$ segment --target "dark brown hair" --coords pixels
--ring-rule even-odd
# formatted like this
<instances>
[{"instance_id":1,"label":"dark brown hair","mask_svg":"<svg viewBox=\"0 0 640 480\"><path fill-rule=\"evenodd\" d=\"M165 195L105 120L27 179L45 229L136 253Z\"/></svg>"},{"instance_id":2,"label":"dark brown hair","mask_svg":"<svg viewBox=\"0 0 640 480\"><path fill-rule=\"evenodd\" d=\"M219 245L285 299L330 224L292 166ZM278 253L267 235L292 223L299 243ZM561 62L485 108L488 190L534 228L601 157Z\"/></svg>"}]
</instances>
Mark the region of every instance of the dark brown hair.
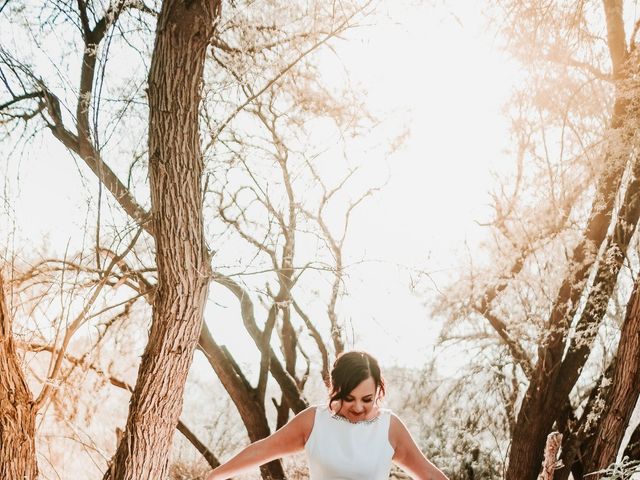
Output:
<instances>
[{"instance_id":1,"label":"dark brown hair","mask_svg":"<svg viewBox=\"0 0 640 480\"><path fill-rule=\"evenodd\" d=\"M370 377L373 378L380 399L385 393L385 383L380 371L379 363L374 357L367 353L362 351L352 351L341 354L337 357L333 365L331 378L329 406L334 402L344 400L350 393L355 388L363 381Z\"/></svg>"}]
</instances>

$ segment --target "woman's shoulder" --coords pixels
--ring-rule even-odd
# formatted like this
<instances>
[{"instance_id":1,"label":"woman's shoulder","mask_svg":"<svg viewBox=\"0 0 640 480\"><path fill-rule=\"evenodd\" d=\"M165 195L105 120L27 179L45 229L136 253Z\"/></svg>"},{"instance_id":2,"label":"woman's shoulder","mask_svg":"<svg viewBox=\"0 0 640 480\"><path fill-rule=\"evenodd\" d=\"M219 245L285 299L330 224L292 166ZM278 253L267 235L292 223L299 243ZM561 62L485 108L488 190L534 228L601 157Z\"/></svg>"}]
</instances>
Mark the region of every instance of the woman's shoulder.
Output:
<instances>
[{"instance_id":1,"label":"woman's shoulder","mask_svg":"<svg viewBox=\"0 0 640 480\"><path fill-rule=\"evenodd\" d=\"M399 443L403 443L411 436L406 425L397 414L390 410L389 411L390 420L389 427L389 441L394 449L395 450Z\"/></svg>"},{"instance_id":2,"label":"woman's shoulder","mask_svg":"<svg viewBox=\"0 0 640 480\"><path fill-rule=\"evenodd\" d=\"M309 422L309 420L312 424L315 418L316 413L320 407L316 405L311 405L297 414L295 418L303 422Z\"/></svg>"},{"instance_id":3,"label":"woman's shoulder","mask_svg":"<svg viewBox=\"0 0 640 480\"><path fill-rule=\"evenodd\" d=\"M328 411L328 407L325 405L311 405L304 410L298 413L294 418L304 429L310 431L314 424L317 416L322 415L326 415Z\"/></svg>"},{"instance_id":4,"label":"woman's shoulder","mask_svg":"<svg viewBox=\"0 0 640 480\"><path fill-rule=\"evenodd\" d=\"M389 415L390 419L390 429L394 429L394 430L406 428L405 424L402 420L396 413L389 409L384 409L386 410L386 414Z\"/></svg>"},{"instance_id":5,"label":"woman's shoulder","mask_svg":"<svg viewBox=\"0 0 640 480\"><path fill-rule=\"evenodd\" d=\"M310 406L298 413L280 430L286 431L295 436L299 436L302 440L303 445L309 437L314 425L316 409L316 406Z\"/></svg>"}]
</instances>

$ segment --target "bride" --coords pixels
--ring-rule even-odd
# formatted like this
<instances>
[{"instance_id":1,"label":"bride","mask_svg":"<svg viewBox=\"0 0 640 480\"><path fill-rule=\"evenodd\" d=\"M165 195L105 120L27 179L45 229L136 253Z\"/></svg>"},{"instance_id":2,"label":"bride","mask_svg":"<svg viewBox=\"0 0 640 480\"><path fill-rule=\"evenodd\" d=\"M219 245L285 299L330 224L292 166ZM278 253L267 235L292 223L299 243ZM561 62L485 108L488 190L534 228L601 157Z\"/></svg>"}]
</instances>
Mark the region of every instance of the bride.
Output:
<instances>
[{"instance_id":1,"label":"bride","mask_svg":"<svg viewBox=\"0 0 640 480\"><path fill-rule=\"evenodd\" d=\"M448 480L446 476L425 457L416 444L403 422L390 410L378 407L385 393L385 385L377 360L366 352L351 351L341 355L336 359L331 372L331 385L328 405L310 407L296 415L290 422L268 437L250 444L229 460L215 469L207 476L205 480L224 480L276 459L303 451L307 456L311 480L388 480L392 461L400 466L417 480Z\"/></svg>"}]
</instances>

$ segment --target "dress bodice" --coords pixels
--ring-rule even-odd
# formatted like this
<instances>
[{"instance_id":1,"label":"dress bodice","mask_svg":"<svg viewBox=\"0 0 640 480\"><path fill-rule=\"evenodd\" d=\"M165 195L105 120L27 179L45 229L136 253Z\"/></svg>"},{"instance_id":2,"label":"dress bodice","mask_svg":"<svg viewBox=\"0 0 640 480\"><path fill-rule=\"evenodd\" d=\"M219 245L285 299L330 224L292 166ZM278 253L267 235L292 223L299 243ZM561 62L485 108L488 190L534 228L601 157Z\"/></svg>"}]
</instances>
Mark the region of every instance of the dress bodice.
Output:
<instances>
[{"instance_id":1,"label":"dress bodice","mask_svg":"<svg viewBox=\"0 0 640 480\"><path fill-rule=\"evenodd\" d=\"M313 428L305 446L310 472L310 480L387 480L389 476L391 461L394 452L388 438L391 412L386 409L380 409L379 414L376 418L355 423L336 415L325 406L316 407Z\"/></svg>"}]
</instances>

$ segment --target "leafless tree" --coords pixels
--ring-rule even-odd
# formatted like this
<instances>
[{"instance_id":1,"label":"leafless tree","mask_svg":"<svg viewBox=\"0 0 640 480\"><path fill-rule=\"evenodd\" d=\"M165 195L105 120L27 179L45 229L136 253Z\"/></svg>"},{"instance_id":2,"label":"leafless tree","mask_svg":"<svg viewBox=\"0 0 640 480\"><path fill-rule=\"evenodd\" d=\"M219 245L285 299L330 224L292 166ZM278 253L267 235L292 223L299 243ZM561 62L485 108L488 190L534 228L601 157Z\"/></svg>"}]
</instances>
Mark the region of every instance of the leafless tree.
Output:
<instances>
[{"instance_id":1,"label":"leafless tree","mask_svg":"<svg viewBox=\"0 0 640 480\"><path fill-rule=\"evenodd\" d=\"M599 441L590 442L590 428L606 428L608 413L592 409L601 403L621 405L616 411L622 423L627 422L640 392L630 373L606 368L612 353L595 348L607 325L623 325L616 356L630 363L635 355L627 344L633 336L633 295L628 302L627 314L613 307L630 283L623 267L635 268L635 233L640 213L638 145L637 138L638 112L636 24L627 36L622 1L601 2L543 3L501 2L500 14L512 48L526 63L531 76L512 104L517 162L514 177L495 196L495 219L490 223L495 262L488 267L472 265L465 281L457 285L441 306L456 319L465 318L497 340L519 369L504 380L519 400L513 413L512 430L503 433L510 447L506 479L537 478L547 435L555 428L562 432L564 468L553 478L567 478L572 470L575 478L613 463L623 438L613 437L605 454ZM599 36L599 25L606 26L606 37ZM627 426L616 424L616 436Z\"/></svg>"},{"instance_id":2,"label":"leafless tree","mask_svg":"<svg viewBox=\"0 0 640 480\"><path fill-rule=\"evenodd\" d=\"M218 173L220 146L235 134L239 145L250 143L253 130L238 128L246 111L271 132L270 140L286 181L296 175L286 170L288 150L275 127L279 117L299 113L265 108L274 91L294 84L292 78L307 80L301 73L312 66L304 64L312 53L347 30L369 8L371 1L335 10L319 3L313 7L272 2L259 11L235 2L227 8L202 2L178 15L185 6L180 2L147 3L115 1L104 7L97 2L58 2L41 8L26 6L30 27L39 28L39 24L63 26L70 35L79 35L82 45L79 88L75 93L65 78L60 83L14 51L0 50L1 77L8 94L0 102L4 124L13 128L44 127L91 170L112 203L120 207L147 247L141 250L116 254L102 247L101 219L97 216L95 268L90 272L101 288L127 285L154 307L150 336L140 369L124 434L105 478L129 478L144 470L146 475L162 476L167 467L166 454L182 400L182 389L194 347L202 350L236 405L252 441L270 434L264 403L268 375L272 376L281 390L278 425L286 421L289 411L298 412L307 405L302 392L311 362L298 340L300 333L309 330L323 360L322 375L327 378L329 353L318 328L292 296L292 289L308 266L293 263L298 217L316 222L332 256L331 264L323 266L334 279L328 309L332 339L337 353L343 346L335 308L345 273L341 252L345 240L350 212L369 192L353 202L345 216L344 228L335 237L324 218L324 209L342 185L325 188L321 203L306 212L299 208L291 190L288 195L291 209L279 234L287 242L269 270L277 276L277 292L267 288L267 317L263 325L256 321L251 291L231 272L211 271L204 214L207 203L203 186ZM251 386L230 351L216 341L201 317L210 280L226 288L238 298L243 324L262 356L258 385ZM111 54L134 50L138 65L145 70L150 59L146 104L142 89L144 81L134 70L124 87L107 74ZM81 319L58 344L49 347L56 376L69 357L65 350ZM148 136L148 149L134 146L130 162L116 162L121 146L113 136L137 140ZM327 102L318 101L306 103L306 115L321 113ZM284 477L277 462L262 469L265 476ZM47 270L57 262L60 269L70 268L69 262L51 259L35 267ZM278 330L282 354L271 347L274 328ZM266 13L282 15L276 23L263 24ZM358 113L344 108L333 116L357 117ZM306 358L306 366L301 372L297 367L297 354ZM148 176L150 197L139 180ZM201 137L198 125L207 125L210 131ZM270 248L266 243L255 244L262 253ZM300 322L296 328L291 319L294 310ZM278 197L265 196L265 206ZM148 107L149 121L140 121ZM221 214L225 209L216 207L215 214Z\"/></svg>"}]
</instances>

